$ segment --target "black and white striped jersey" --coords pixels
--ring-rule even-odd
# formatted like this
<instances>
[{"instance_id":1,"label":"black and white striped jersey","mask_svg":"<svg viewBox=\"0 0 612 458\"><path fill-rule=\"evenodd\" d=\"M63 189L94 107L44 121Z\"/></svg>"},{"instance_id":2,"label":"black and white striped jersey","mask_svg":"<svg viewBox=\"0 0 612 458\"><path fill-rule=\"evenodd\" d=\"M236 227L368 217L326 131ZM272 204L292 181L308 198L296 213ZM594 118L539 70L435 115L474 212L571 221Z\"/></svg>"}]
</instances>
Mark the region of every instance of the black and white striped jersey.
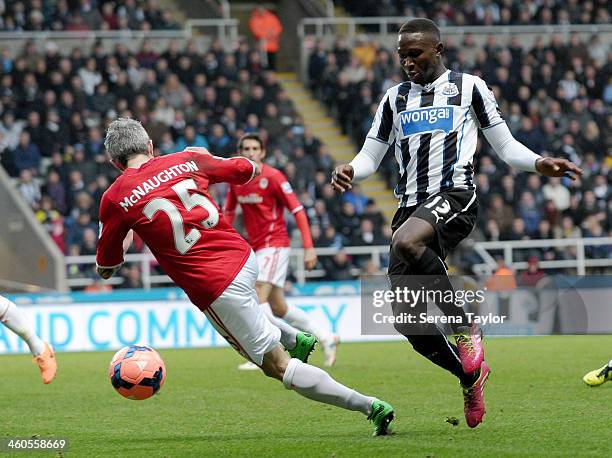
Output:
<instances>
[{"instance_id":1,"label":"black and white striped jersey","mask_svg":"<svg viewBox=\"0 0 612 458\"><path fill-rule=\"evenodd\" d=\"M448 70L433 82L424 86L408 82L404 82L389 89L381 101L367 138L389 145L395 143L395 156L399 165L399 182L394 191L399 201L399 207L418 205L437 192L452 188L474 189L473 174L473 162L477 141L478 129L486 129L503 122L494 95L482 79L476 76Z\"/></svg>"}]
</instances>

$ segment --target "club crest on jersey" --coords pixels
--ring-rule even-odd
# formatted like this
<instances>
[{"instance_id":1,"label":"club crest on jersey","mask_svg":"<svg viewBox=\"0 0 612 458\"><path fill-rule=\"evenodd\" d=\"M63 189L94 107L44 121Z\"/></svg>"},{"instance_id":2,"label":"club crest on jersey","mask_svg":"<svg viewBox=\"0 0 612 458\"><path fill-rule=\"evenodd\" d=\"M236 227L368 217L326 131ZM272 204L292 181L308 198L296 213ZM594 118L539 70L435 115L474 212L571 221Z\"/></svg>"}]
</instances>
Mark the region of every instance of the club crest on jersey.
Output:
<instances>
[{"instance_id":1,"label":"club crest on jersey","mask_svg":"<svg viewBox=\"0 0 612 458\"><path fill-rule=\"evenodd\" d=\"M268 179L266 178L262 178L259 183L260 188L262 189L266 189L268 186Z\"/></svg>"},{"instance_id":2,"label":"club crest on jersey","mask_svg":"<svg viewBox=\"0 0 612 458\"><path fill-rule=\"evenodd\" d=\"M293 192L291 185L289 182L284 182L281 184L281 188L282 190L285 194L289 194Z\"/></svg>"},{"instance_id":3,"label":"club crest on jersey","mask_svg":"<svg viewBox=\"0 0 612 458\"><path fill-rule=\"evenodd\" d=\"M447 84L443 86L441 91L442 95L446 96L447 97L453 97L459 94L459 91L456 84L452 82L448 82Z\"/></svg>"},{"instance_id":4,"label":"club crest on jersey","mask_svg":"<svg viewBox=\"0 0 612 458\"><path fill-rule=\"evenodd\" d=\"M438 131L443 131L447 133L451 131L453 126L453 111L452 107L430 107L404 111L399 114L401 128L404 136L408 136L416 134Z\"/></svg>"}]
</instances>

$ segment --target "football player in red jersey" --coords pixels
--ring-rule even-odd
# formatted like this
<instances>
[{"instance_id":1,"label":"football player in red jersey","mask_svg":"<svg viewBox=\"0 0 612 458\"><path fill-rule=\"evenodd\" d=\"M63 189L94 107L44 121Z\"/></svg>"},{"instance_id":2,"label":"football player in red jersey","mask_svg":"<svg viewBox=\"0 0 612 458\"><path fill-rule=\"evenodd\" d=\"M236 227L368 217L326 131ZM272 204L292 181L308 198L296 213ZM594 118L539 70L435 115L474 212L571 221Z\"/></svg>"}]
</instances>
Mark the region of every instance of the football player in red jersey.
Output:
<instances>
[{"instance_id":1,"label":"football player in red jersey","mask_svg":"<svg viewBox=\"0 0 612 458\"><path fill-rule=\"evenodd\" d=\"M259 174L258 166L246 158L223 159L213 156L202 148L187 148L181 152L160 157L153 157L153 144L144 128L138 121L122 117L109 125L105 140L105 147L113 164L123 172L103 195L100 206L100 235L96 256L98 273L105 278L112 276L123 263L124 241L132 228L148 246L164 270L206 316L215 329L242 355L259 366L267 376L281 380L285 387L313 400L364 413L374 424L374 435L385 435L395 415L389 403L359 393L337 382L323 370L305 363L312 348L305 333L298 333L289 350L291 359L279 343L281 331L266 318L259 304L255 288L258 271L256 258L250 246L223 217L208 193L208 185L221 181L243 185Z\"/></svg>"},{"instance_id":2,"label":"football player in red jersey","mask_svg":"<svg viewBox=\"0 0 612 458\"><path fill-rule=\"evenodd\" d=\"M266 153L261 137L256 134L246 134L240 140L238 146L238 154L255 162L261 168L261 174L249 183L242 185L231 185L226 202L224 214L229 221L233 222L237 205L241 205L248 240L255 251L259 268L259 274L256 286L260 304L269 303L274 315L294 327L312 334L320 340L325 356L325 365L329 367L335 363L337 346L339 342L338 335L327 332L315 323L308 314L298 307L289 306L285 299L283 289L289 262L290 250L290 241L284 217L285 208L294 215L296 223L301 234L304 251L304 262L306 269L311 270L316 265L317 257L312 240L306 212L294 193L290 184L282 172L262 162ZM283 331L283 324L273 320L276 325ZM246 364L239 367L243 369L249 369L253 366Z\"/></svg>"}]
</instances>

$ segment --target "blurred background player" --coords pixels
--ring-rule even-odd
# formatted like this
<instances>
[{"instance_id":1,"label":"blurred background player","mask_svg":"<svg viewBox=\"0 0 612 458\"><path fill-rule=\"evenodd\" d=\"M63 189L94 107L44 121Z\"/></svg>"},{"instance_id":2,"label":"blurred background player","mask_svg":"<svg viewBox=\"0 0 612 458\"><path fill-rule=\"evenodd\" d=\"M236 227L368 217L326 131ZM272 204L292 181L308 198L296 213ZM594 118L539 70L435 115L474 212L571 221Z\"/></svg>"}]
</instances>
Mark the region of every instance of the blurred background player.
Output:
<instances>
[{"instance_id":1,"label":"blurred background player","mask_svg":"<svg viewBox=\"0 0 612 458\"><path fill-rule=\"evenodd\" d=\"M316 266L317 256L313 244L306 212L294 192L284 173L262 162L266 154L262 139L256 134L245 134L238 143L238 153L256 163L261 171L260 175L245 185L231 185L225 205L225 217L231 224L234 220L236 208L239 203L242 209L244 223L250 244L256 252L259 271L256 287L260 303L265 307L268 302L274 316L279 318L297 329L313 334L320 342L325 355L325 366L330 367L335 363L337 346L339 342L338 335L327 332L323 329L302 309L288 305L284 295L284 285L288 267L291 249L284 216L285 207L294 215L297 226L300 231L304 250L304 262L306 270L311 270ZM240 369L257 369L254 365L246 363ZM282 331L284 326L280 323L274 322Z\"/></svg>"},{"instance_id":2,"label":"blurred background player","mask_svg":"<svg viewBox=\"0 0 612 458\"><path fill-rule=\"evenodd\" d=\"M510 165L518 169L553 177L583 173L580 169L567 160L540 156L515 140L500 113L493 93L482 79L476 76L448 70L443 61L444 45L441 41L440 31L432 20L419 18L404 23L399 31L398 51L401 67L409 79L390 88L381 100L370 130L359 153L350 163L337 166L332 175L332 183L336 190L343 192L351 189L351 181L361 181L376 171L390 146L393 145L400 170L400 179L395 191L399 206L392 223L393 234L388 275L393 287L442 291L442 297L453 291L444 261L448 253L473 230L477 217L478 201L472 175L479 128L499 156ZM445 315L455 319L451 323L457 346L450 343L444 333L434 324L408 325L396 323L396 329L407 338L417 352L458 377L463 390L465 415L468 426L475 427L482 422L485 412L484 389L490 370L485 361L479 327L469 324L463 308L441 301L436 304ZM406 309L407 304L394 303L393 310L396 315L415 311ZM426 313L427 303L416 305Z\"/></svg>"},{"instance_id":3,"label":"blurred background player","mask_svg":"<svg viewBox=\"0 0 612 458\"><path fill-rule=\"evenodd\" d=\"M31 323L13 302L0 295L0 321L9 329L15 333L25 341L29 348L33 356L33 360L38 366L40 370L42 379L44 384L49 384L55 377L57 370L57 364L53 348L46 342L41 339L36 333Z\"/></svg>"},{"instance_id":4,"label":"blurred background player","mask_svg":"<svg viewBox=\"0 0 612 458\"><path fill-rule=\"evenodd\" d=\"M601 385L607 381L612 380L612 359L607 364L600 368L592 371L588 373L583 377L583 381L588 385L593 386L597 386Z\"/></svg>"},{"instance_id":5,"label":"blurred background player","mask_svg":"<svg viewBox=\"0 0 612 458\"><path fill-rule=\"evenodd\" d=\"M293 336L293 345L286 346L292 358L287 355L280 344L281 331L267 319L259 304L255 287L258 271L256 256L251 248L223 217L208 192L208 185L219 182L245 184L259 174L258 165L243 157L225 159L213 156L204 148L188 147L185 151L159 157L153 157L153 144L143 126L137 121L122 117L109 125L104 144L112 162L122 173L103 195L100 204L100 236L96 251L97 271L103 278L108 279L121 268L124 259L125 241L131 229L145 242L166 273L187 295L226 341L244 357L259 366L266 375L282 381L285 387L316 401L364 413L374 424L374 435L386 435L395 412L388 403L359 393L337 382L323 370L305 363L314 345L312 337L300 332Z\"/></svg>"}]
</instances>

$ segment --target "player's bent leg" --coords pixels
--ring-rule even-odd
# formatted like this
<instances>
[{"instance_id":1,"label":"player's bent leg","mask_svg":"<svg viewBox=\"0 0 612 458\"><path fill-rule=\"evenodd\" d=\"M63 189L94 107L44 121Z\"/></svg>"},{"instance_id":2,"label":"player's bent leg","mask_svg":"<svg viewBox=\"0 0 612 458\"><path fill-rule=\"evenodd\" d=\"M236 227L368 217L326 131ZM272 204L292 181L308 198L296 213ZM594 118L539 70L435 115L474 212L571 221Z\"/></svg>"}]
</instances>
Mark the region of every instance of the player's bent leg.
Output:
<instances>
[{"instance_id":1,"label":"player's bent leg","mask_svg":"<svg viewBox=\"0 0 612 458\"><path fill-rule=\"evenodd\" d=\"M255 281L257 277L257 266L254 254L252 254L238 274L218 298L203 311L213 326L226 340L231 346L247 359L260 366L266 353L280 344L281 331L268 320L259 304L255 288Z\"/></svg>"},{"instance_id":2,"label":"player's bent leg","mask_svg":"<svg viewBox=\"0 0 612 458\"><path fill-rule=\"evenodd\" d=\"M437 253L427 245L432 243L437 236L432 222L414 216L407 219L395 232L392 243L392 256L405 264L415 276L409 279L396 278L396 282L409 283L410 288L441 291L441 297L454 297L454 290L447 273L445 264ZM440 302L436 304L446 316L455 318L450 322L455 336L463 372L472 373L478 370L484 359L484 349L482 343L482 334L477 326L470 326L464 310L453 303Z\"/></svg>"},{"instance_id":3,"label":"player's bent leg","mask_svg":"<svg viewBox=\"0 0 612 458\"><path fill-rule=\"evenodd\" d=\"M309 399L349 410L361 412L374 423L374 435L385 435L390 433L389 425L394 418L394 411L390 404L372 397L364 395L337 382L326 372L319 368L304 363L292 357L288 362L282 359L280 369L284 370L282 380L285 387L292 390ZM269 376L276 376L281 370L271 370ZM271 360L277 361L276 354L271 356ZM264 361L268 358L267 354Z\"/></svg>"},{"instance_id":4,"label":"player's bent leg","mask_svg":"<svg viewBox=\"0 0 612 458\"><path fill-rule=\"evenodd\" d=\"M292 326L283 320L274 316L271 311L268 303L260 305L262 309L271 323L280 329L281 333L280 341L289 353L291 357L299 359L303 362L307 362L310 355L313 351L318 339L312 335L302 332Z\"/></svg>"},{"instance_id":5,"label":"player's bent leg","mask_svg":"<svg viewBox=\"0 0 612 458\"><path fill-rule=\"evenodd\" d=\"M335 364L337 348L340 340L338 335L324 331L306 312L299 308L288 305L285 299L283 289L275 284L270 294L270 304L274 314L281 318L292 326L315 336L320 342L325 355L325 366L329 367ZM280 314L283 310L287 311L284 315Z\"/></svg>"},{"instance_id":6,"label":"player's bent leg","mask_svg":"<svg viewBox=\"0 0 612 458\"><path fill-rule=\"evenodd\" d=\"M286 317L289 311L288 303L287 305L282 288L274 285L271 285L269 300L270 307L274 316L282 319L286 321L293 326L299 329L304 330L293 323Z\"/></svg>"},{"instance_id":7,"label":"player's bent leg","mask_svg":"<svg viewBox=\"0 0 612 458\"><path fill-rule=\"evenodd\" d=\"M264 355L261 367L262 370L266 376L282 381L288 365L290 358L283 350L281 346L277 346Z\"/></svg>"},{"instance_id":8,"label":"player's bent leg","mask_svg":"<svg viewBox=\"0 0 612 458\"><path fill-rule=\"evenodd\" d=\"M29 321L13 302L1 296L0 297L0 321L24 340L29 347L34 359L40 370L43 383L48 384L54 379L57 371L57 364L54 352L51 346L38 337L33 326Z\"/></svg>"},{"instance_id":9,"label":"player's bent leg","mask_svg":"<svg viewBox=\"0 0 612 458\"><path fill-rule=\"evenodd\" d=\"M289 324L280 318L278 318L271 312L270 304L266 302L267 303L261 303L260 306L270 322L274 325L280 329L281 333L280 341L287 350L292 350L296 347L297 341L297 337L300 331Z\"/></svg>"},{"instance_id":10,"label":"player's bent leg","mask_svg":"<svg viewBox=\"0 0 612 458\"><path fill-rule=\"evenodd\" d=\"M259 303L261 304L269 302L269 297L273 287L272 283L257 281L256 284L256 290L258 298Z\"/></svg>"},{"instance_id":11,"label":"player's bent leg","mask_svg":"<svg viewBox=\"0 0 612 458\"><path fill-rule=\"evenodd\" d=\"M435 236L435 230L428 222L416 217L409 217L394 233L392 237L391 250L402 262L409 266L415 266L425 251L427 244L434 240Z\"/></svg>"},{"instance_id":12,"label":"player's bent leg","mask_svg":"<svg viewBox=\"0 0 612 458\"><path fill-rule=\"evenodd\" d=\"M270 310L269 304L266 302L260 304L262 310L270 321L281 330L280 342L287 348L287 344L292 348L295 346L297 337L298 330L292 327L283 321L274 317ZM251 361L247 361L238 365L238 369L242 371L253 371L258 370L261 368Z\"/></svg>"}]
</instances>

